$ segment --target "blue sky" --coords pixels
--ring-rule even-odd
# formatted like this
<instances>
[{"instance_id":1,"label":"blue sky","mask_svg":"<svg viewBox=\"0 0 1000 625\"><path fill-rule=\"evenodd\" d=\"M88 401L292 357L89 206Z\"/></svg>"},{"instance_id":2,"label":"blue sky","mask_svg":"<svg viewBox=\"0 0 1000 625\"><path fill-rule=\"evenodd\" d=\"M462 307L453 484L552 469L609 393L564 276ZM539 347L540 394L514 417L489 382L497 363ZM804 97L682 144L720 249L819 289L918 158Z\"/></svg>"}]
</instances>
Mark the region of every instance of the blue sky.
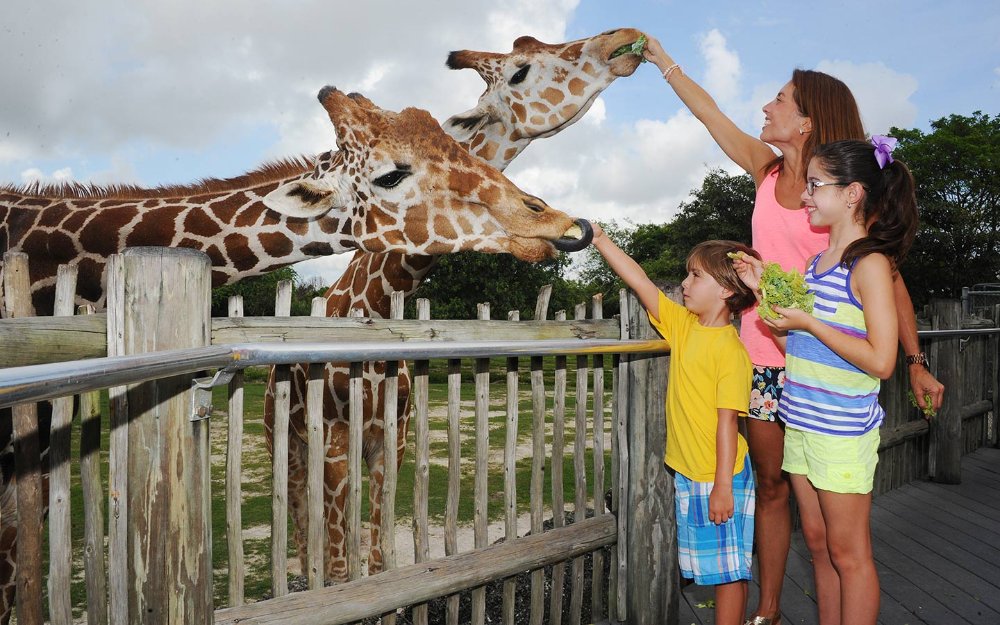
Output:
<instances>
[{"instance_id":1,"label":"blue sky","mask_svg":"<svg viewBox=\"0 0 1000 625\"><path fill-rule=\"evenodd\" d=\"M6 14L19 16L0 27L0 50L6 87L0 103L0 182L77 181L155 185L237 175L273 158L324 151L334 145L333 132L314 96L325 83L364 93L383 108L422 107L441 119L472 107L483 87L476 73L447 71L443 63L450 49L509 50L514 38L528 33L546 42L568 41L623 25L651 32L742 128L756 134L762 120L761 108L797 67L819 69L843 78L856 94L869 132L882 133L892 126L929 128L929 121L949 114L1000 113L1000 4L994 0L943 2L763 2L731 0L618 2L591 0L432 0L410 3L382 0L353 3L319 0L276 3L247 0L106 1L96 5L66 1L9 0ZM506 170L515 183L567 212L593 218L667 222L710 167L733 168L651 65L644 65L632 77L616 80L583 120L556 137L535 143ZM298 266L300 273L334 280L347 259L335 257Z\"/></svg>"}]
</instances>

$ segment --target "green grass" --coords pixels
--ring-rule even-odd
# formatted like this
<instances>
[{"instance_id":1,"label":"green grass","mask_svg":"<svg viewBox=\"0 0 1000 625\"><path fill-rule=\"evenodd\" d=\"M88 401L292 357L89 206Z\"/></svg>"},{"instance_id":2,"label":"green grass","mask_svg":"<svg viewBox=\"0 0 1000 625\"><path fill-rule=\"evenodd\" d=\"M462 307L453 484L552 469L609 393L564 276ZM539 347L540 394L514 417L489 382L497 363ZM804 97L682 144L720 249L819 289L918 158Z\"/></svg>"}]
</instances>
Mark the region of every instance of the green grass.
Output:
<instances>
[{"instance_id":1,"label":"green grass","mask_svg":"<svg viewBox=\"0 0 1000 625\"><path fill-rule=\"evenodd\" d=\"M245 595L251 602L270 592L271 463L263 439L263 399L267 372L252 371L246 376L243 454L243 496L242 519L246 568ZM228 606L228 550L226 540L225 467L228 400L225 386L213 390L214 411L211 417L213 570L216 607ZM428 515L432 523L443 524L447 492L447 361L432 361L429 366L430 454ZM506 358L490 360L489 418L489 446L498 459L490 463L488 476L489 520L503 519L504 485L502 454L506 436ZM463 361L461 395L461 490L458 515L460 524L471 524L473 518L475 467L474 367L470 361ZM520 447L516 476L518 514L529 511L532 455L522 449L530 446L533 429L529 358L520 359L518 439ZM76 615L81 615L85 606L85 587L82 574L83 516L79 466L79 427L73 429L72 497L72 529L75 575L70 593ZM575 358L570 357L567 375L567 395L565 417L567 450L563 462L564 500L569 511L573 506L575 483L572 452L575 420ZM406 450L398 479L396 510L398 524L408 524L413 516L414 439L411 409L411 423ZM551 453L551 428L555 358L544 358L543 366L546 394L546 453ZM106 500L109 426L106 393L102 398L102 476ZM546 509L552 506L550 461L547 457L544 475L544 498ZM593 495L593 450L586 449L587 489ZM611 401L610 357L605 359L605 404L609 409ZM289 521L288 560L296 559L291 519ZM610 450L605 451L605 488L610 487ZM363 519L367 519L367 484L363 484ZM587 440L593 438L588 423ZM591 399L588 392L588 422ZM606 418L605 427L610 428L610 419ZM592 373L587 384L592 386Z\"/></svg>"}]
</instances>

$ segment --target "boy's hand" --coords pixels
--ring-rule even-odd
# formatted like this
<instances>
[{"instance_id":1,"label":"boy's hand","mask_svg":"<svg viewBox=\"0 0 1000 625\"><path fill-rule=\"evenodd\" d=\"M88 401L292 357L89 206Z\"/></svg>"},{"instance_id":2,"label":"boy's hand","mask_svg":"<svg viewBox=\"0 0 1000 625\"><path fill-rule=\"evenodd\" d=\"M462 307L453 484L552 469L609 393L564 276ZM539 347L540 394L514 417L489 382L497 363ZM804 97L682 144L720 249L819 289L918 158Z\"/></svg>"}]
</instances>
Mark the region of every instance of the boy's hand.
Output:
<instances>
[{"instance_id":1,"label":"boy's hand","mask_svg":"<svg viewBox=\"0 0 1000 625\"><path fill-rule=\"evenodd\" d=\"M726 485L717 483L713 487L709 499L709 517L712 522L718 525L727 522L734 514L735 503L731 484Z\"/></svg>"},{"instance_id":2,"label":"boy's hand","mask_svg":"<svg viewBox=\"0 0 1000 625\"><path fill-rule=\"evenodd\" d=\"M803 330L808 331L815 319L813 315L802 310L794 308L785 308L772 306L772 310L780 316L775 319L763 319L764 323L776 330L782 332L787 332L793 330Z\"/></svg>"},{"instance_id":3,"label":"boy's hand","mask_svg":"<svg viewBox=\"0 0 1000 625\"><path fill-rule=\"evenodd\" d=\"M740 279L754 292L758 299L760 299L759 286L761 276L763 272L764 265L762 261L755 258L744 253L740 252L737 257L733 259L733 267Z\"/></svg>"}]
</instances>

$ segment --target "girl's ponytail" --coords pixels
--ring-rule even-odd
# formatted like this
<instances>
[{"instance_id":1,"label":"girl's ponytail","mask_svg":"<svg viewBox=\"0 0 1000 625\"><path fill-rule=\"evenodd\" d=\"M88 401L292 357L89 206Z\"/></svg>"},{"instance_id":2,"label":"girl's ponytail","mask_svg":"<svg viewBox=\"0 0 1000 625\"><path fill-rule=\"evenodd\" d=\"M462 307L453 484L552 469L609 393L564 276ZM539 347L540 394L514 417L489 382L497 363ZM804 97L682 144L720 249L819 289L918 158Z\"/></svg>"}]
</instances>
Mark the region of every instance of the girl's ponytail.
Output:
<instances>
[{"instance_id":1,"label":"girl's ponytail","mask_svg":"<svg viewBox=\"0 0 1000 625\"><path fill-rule=\"evenodd\" d=\"M850 244L843 254L842 263L849 268L857 260L871 253L881 253L888 257L896 269L902 263L915 237L918 221L914 180L905 164L892 158L891 151L894 141L889 146L884 137L874 137L872 142L858 141L840 141L818 146L813 156L821 160L825 170L843 184L858 182L866 190L863 205L858 209L868 232L867 236Z\"/></svg>"}]
</instances>

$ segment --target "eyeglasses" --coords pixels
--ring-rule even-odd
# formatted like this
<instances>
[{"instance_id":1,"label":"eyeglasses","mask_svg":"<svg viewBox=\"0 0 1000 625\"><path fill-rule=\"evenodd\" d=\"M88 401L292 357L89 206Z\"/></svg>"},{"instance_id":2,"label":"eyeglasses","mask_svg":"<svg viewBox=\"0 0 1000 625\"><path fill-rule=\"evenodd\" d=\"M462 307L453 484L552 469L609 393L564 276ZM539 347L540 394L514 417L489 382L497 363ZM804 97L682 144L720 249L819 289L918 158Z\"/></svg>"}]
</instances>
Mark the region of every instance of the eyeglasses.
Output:
<instances>
[{"instance_id":1,"label":"eyeglasses","mask_svg":"<svg viewBox=\"0 0 1000 625\"><path fill-rule=\"evenodd\" d=\"M846 183L827 182L823 182L818 180L812 179L808 179L807 182L806 189L809 196L813 195L816 188L826 186L846 186Z\"/></svg>"}]
</instances>

